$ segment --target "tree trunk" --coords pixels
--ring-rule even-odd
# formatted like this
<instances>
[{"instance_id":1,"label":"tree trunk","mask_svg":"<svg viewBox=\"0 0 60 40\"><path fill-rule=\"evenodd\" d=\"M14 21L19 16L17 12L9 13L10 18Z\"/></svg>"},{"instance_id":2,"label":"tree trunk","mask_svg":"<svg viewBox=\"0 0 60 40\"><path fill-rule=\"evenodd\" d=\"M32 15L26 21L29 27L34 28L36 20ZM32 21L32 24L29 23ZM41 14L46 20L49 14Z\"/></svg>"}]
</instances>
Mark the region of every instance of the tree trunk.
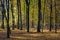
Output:
<instances>
[{"instance_id":1,"label":"tree trunk","mask_svg":"<svg viewBox=\"0 0 60 40\"><path fill-rule=\"evenodd\" d=\"M25 0L26 4L26 20L27 32L29 32L29 8L30 0Z\"/></svg>"},{"instance_id":2,"label":"tree trunk","mask_svg":"<svg viewBox=\"0 0 60 40\"><path fill-rule=\"evenodd\" d=\"M5 12L4 1L3 0L1 1L2 11L2 27L0 28L4 29L4 18Z\"/></svg>"},{"instance_id":3,"label":"tree trunk","mask_svg":"<svg viewBox=\"0 0 60 40\"><path fill-rule=\"evenodd\" d=\"M57 18L56 7L56 0L54 1L55 5L55 33L57 33Z\"/></svg>"},{"instance_id":4,"label":"tree trunk","mask_svg":"<svg viewBox=\"0 0 60 40\"><path fill-rule=\"evenodd\" d=\"M21 26L20 30L22 30L22 18L21 7L21 0L20 1L20 28Z\"/></svg>"},{"instance_id":5,"label":"tree trunk","mask_svg":"<svg viewBox=\"0 0 60 40\"><path fill-rule=\"evenodd\" d=\"M42 34L43 32L43 28L45 25L44 26L45 20L44 22L45 18L44 20L45 14L44 16L46 7L46 1L48 0L44 0L44 4L43 11L43 19L42 24L43 22L42 27Z\"/></svg>"},{"instance_id":6,"label":"tree trunk","mask_svg":"<svg viewBox=\"0 0 60 40\"><path fill-rule=\"evenodd\" d=\"M17 4L18 12L18 30L20 28L22 31L22 19L21 8L21 1L19 0L17 0Z\"/></svg>"},{"instance_id":7,"label":"tree trunk","mask_svg":"<svg viewBox=\"0 0 60 40\"><path fill-rule=\"evenodd\" d=\"M12 17L12 30L14 30L14 23L15 25L14 18L13 7L12 0L11 1L11 5Z\"/></svg>"},{"instance_id":8,"label":"tree trunk","mask_svg":"<svg viewBox=\"0 0 60 40\"><path fill-rule=\"evenodd\" d=\"M51 2L50 7L50 27L49 31L52 31L52 26L53 28L52 21L52 0L51 0L50 4Z\"/></svg>"},{"instance_id":9,"label":"tree trunk","mask_svg":"<svg viewBox=\"0 0 60 40\"><path fill-rule=\"evenodd\" d=\"M7 12L7 21L6 19L7 23L7 38L10 38L10 32L9 21L9 0L6 0L6 4Z\"/></svg>"},{"instance_id":10,"label":"tree trunk","mask_svg":"<svg viewBox=\"0 0 60 40\"><path fill-rule=\"evenodd\" d=\"M38 21L37 32L41 32L40 29L41 29L41 25L40 24L42 15L41 14L41 0L38 0Z\"/></svg>"},{"instance_id":11,"label":"tree trunk","mask_svg":"<svg viewBox=\"0 0 60 40\"><path fill-rule=\"evenodd\" d=\"M33 9L32 18L32 28L34 28L34 7L33 5ZM33 4L34 6L34 2L33 0Z\"/></svg>"}]
</instances>

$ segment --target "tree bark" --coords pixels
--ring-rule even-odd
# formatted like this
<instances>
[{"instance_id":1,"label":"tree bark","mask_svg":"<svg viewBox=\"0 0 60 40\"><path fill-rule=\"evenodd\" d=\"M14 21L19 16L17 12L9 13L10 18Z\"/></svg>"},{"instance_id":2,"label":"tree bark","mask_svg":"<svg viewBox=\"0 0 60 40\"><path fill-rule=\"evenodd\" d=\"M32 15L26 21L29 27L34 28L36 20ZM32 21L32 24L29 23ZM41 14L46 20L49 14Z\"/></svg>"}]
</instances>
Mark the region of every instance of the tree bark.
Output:
<instances>
[{"instance_id":1,"label":"tree bark","mask_svg":"<svg viewBox=\"0 0 60 40\"><path fill-rule=\"evenodd\" d=\"M14 28L15 21L14 23L14 18L13 7L12 0L11 1L11 5L12 17L12 30L14 30L15 26Z\"/></svg>"},{"instance_id":2,"label":"tree bark","mask_svg":"<svg viewBox=\"0 0 60 40\"><path fill-rule=\"evenodd\" d=\"M18 30L20 28L22 31L22 18L21 7L21 0L17 0L17 4L18 12Z\"/></svg>"},{"instance_id":3,"label":"tree bark","mask_svg":"<svg viewBox=\"0 0 60 40\"><path fill-rule=\"evenodd\" d=\"M32 18L32 28L34 28L34 7L33 5L33 9ZM34 6L34 2L33 0L33 4Z\"/></svg>"},{"instance_id":4,"label":"tree bark","mask_svg":"<svg viewBox=\"0 0 60 40\"><path fill-rule=\"evenodd\" d=\"M1 0L2 12L2 27L0 28L4 29L4 21L5 9L4 4L4 0Z\"/></svg>"},{"instance_id":5,"label":"tree bark","mask_svg":"<svg viewBox=\"0 0 60 40\"><path fill-rule=\"evenodd\" d=\"M41 29L41 25L40 24L42 16L41 11L41 0L38 0L38 21L37 32L41 32L40 29Z\"/></svg>"},{"instance_id":6,"label":"tree bark","mask_svg":"<svg viewBox=\"0 0 60 40\"><path fill-rule=\"evenodd\" d=\"M52 0L51 0L50 5L50 27L49 31L52 31L52 26L53 28L52 21Z\"/></svg>"},{"instance_id":7,"label":"tree bark","mask_svg":"<svg viewBox=\"0 0 60 40\"><path fill-rule=\"evenodd\" d=\"M55 5L55 33L57 33L57 18L56 7L56 0L54 1Z\"/></svg>"},{"instance_id":8,"label":"tree bark","mask_svg":"<svg viewBox=\"0 0 60 40\"><path fill-rule=\"evenodd\" d=\"M26 4L26 20L27 32L29 32L29 8L30 0L25 0Z\"/></svg>"},{"instance_id":9,"label":"tree bark","mask_svg":"<svg viewBox=\"0 0 60 40\"><path fill-rule=\"evenodd\" d=\"M9 21L9 0L6 0L6 4L7 14L7 21L6 19L7 23L7 38L10 38L10 32Z\"/></svg>"}]
</instances>

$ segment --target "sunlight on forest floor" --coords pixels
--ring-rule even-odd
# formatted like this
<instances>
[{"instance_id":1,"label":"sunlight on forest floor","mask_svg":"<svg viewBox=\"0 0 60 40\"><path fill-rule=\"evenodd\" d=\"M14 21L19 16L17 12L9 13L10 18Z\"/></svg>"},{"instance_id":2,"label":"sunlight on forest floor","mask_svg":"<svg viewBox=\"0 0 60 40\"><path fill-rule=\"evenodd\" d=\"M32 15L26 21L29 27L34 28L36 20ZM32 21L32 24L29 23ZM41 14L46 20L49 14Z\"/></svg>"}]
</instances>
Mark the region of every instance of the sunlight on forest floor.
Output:
<instances>
[{"instance_id":1,"label":"sunlight on forest floor","mask_svg":"<svg viewBox=\"0 0 60 40\"><path fill-rule=\"evenodd\" d=\"M26 32L26 29L22 30L17 29L13 30L11 30L11 33L10 38L6 38L6 30L0 29L0 40L60 40L60 31L59 33L60 30L58 32L58 33L55 33L53 32L54 30L51 32L47 31L49 30L44 30L44 32L42 33L38 33L37 34L36 29L33 28L32 30L31 28L29 33Z\"/></svg>"}]
</instances>

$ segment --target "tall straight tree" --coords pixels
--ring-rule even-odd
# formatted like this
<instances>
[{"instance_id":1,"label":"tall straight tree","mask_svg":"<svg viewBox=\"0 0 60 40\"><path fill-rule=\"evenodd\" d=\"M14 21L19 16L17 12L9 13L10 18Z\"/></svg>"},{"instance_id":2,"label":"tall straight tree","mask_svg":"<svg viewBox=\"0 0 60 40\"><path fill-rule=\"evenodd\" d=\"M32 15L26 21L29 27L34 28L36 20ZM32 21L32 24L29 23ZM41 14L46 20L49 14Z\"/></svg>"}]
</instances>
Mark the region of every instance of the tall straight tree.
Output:
<instances>
[{"instance_id":1,"label":"tall straight tree","mask_svg":"<svg viewBox=\"0 0 60 40\"><path fill-rule=\"evenodd\" d=\"M37 32L42 32L40 31L41 27L40 23L42 18L41 9L41 0L38 0L38 21Z\"/></svg>"},{"instance_id":2,"label":"tall straight tree","mask_svg":"<svg viewBox=\"0 0 60 40\"><path fill-rule=\"evenodd\" d=\"M10 32L9 21L9 0L6 0L6 4L7 14L7 21L6 19L7 23L7 38L10 38Z\"/></svg>"},{"instance_id":3,"label":"tall straight tree","mask_svg":"<svg viewBox=\"0 0 60 40\"><path fill-rule=\"evenodd\" d=\"M34 28L34 7L35 6L33 6L33 10L32 17L32 28ZM33 0L33 4L34 5L34 1L35 0Z\"/></svg>"},{"instance_id":4,"label":"tall straight tree","mask_svg":"<svg viewBox=\"0 0 60 40\"><path fill-rule=\"evenodd\" d=\"M53 26L52 23L52 0L49 1L51 1L50 4L50 27L49 31L51 31Z\"/></svg>"},{"instance_id":5,"label":"tall straight tree","mask_svg":"<svg viewBox=\"0 0 60 40\"><path fill-rule=\"evenodd\" d=\"M21 31L22 29L22 18L21 7L21 0L17 0L17 4L18 12L18 30L21 26Z\"/></svg>"},{"instance_id":6,"label":"tall straight tree","mask_svg":"<svg viewBox=\"0 0 60 40\"><path fill-rule=\"evenodd\" d=\"M26 26L26 20L25 22L26 16L25 17L26 14L26 10L25 12L26 8L25 0L24 1L24 26Z\"/></svg>"},{"instance_id":7,"label":"tall straight tree","mask_svg":"<svg viewBox=\"0 0 60 40\"><path fill-rule=\"evenodd\" d=\"M30 0L25 0L26 4L26 20L27 32L29 32L29 10Z\"/></svg>"},{"instance_id":8,"label":"tall straight tree","mask_svg":"<svg viewBox=\"0 0 60 40\"><path fill-rule=\"evenodd\" d=\"M14 23L15 25L14 18L15 20L14 16L13 9L13 4L12 0L10 0L11 4L11 8L12 16L12 30L14 30Z\"/></svg>"},{"instance_id":9,"label":"tall straight tree","mask_svg":"<svg viewBox=\"0 0 60 40\"><path fill-rule=\"evenodd\" d=\"M18 12L18 20L17 24L18 26L18 30L20 28L19 25L19 15L20 17L19 12L19 4L20 6L19 2L18 4L19 0L17 0L17 4Z\"/></svg>"},{"instance_id":10,"label":"tall straight tree","mask_svg":"<svg viewBox=\"0 0 60 40\"><path fill-rule=\"evenodd\" d=\"M56 7L56 0L54 0L55 8L55 33L57 33L57 18Z\"/></svg>"},{"instance_id":11,"label":"tall straight tree","mask_svg":"<svg viewBox=\"0 0 60 40\"><path fill-rule=\"evenodd\" d=\"M4 0L1 0L2 12L2 29L4 29L4 21L5 9L4 4Z\"/></svg>"},{"instance_id":12,"label":"tall straight tree","mask_svg":"<svg viewBox=\"0 0 60 40\"><path fill-rule=\"evenodd\" d=\"M43 22L42 27L42 31L43 33L43 29L45 22L44 20L46 19L44 19L45 15L46 5L46 1L48 0L44 0L44 4L43 11L43 19L42 24Z\"/></svg>"}]
</instances>

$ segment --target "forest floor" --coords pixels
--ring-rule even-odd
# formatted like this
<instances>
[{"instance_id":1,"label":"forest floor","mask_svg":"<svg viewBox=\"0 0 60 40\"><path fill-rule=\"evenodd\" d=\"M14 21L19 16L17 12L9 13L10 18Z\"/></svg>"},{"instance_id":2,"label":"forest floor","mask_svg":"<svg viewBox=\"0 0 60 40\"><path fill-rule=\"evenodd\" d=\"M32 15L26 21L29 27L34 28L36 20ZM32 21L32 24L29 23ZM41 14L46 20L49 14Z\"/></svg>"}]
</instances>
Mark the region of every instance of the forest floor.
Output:
<instances>
[{"instance_id":1,"label":"forest floor","mask_svg":"<svg viewBox=\"0 0 60 40\"><path fill-rule=\"evenodd\" d=\"M0 29L0 40L60 40L60 32L56 33L52 32L54 31L50 32L48 30L44 30L44 32L42 33L38 33L37 34L36 29L31 29L29 33L28 34L24 28L24 30L20 30L16 29L11 31L11 33L10 38L7 38L6 35L6 30Z\"/></svg>"}]
</instances>

